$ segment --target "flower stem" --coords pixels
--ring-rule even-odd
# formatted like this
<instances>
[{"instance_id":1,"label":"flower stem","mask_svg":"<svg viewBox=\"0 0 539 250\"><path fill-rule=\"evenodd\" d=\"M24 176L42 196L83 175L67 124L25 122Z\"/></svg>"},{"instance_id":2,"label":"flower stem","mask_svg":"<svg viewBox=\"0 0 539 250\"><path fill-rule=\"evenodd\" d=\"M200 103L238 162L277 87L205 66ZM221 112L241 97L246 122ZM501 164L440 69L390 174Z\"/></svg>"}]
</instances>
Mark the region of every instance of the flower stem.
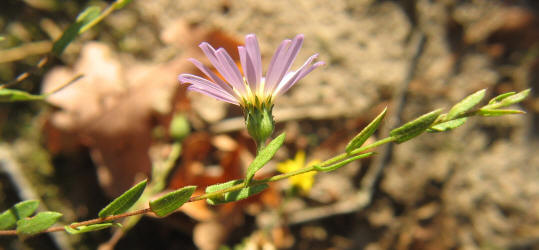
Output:
<instances>
[{"instance_id":1,"label":"flower stem","mask_svg":"<svg viewBox=\"0 0 539 250\"><path fill-rule=\"evenodd\" d=\"M326 167L338 162L340 162L355 156L360 153L384 144L395 141L393 137L388 137L365 146L356 149L349 153L344 153L329 159L317 165L304 168L291 172L277 175L259 180L252 180L249 186L254 186L282 180L293 176L302 174L313 171L319 171L314 167ZM71 224L70 227L75 228L82 226L84 226L111 221L131 216L153 213L149 207L142 209L102 218L98 218L76 223ZM240 190L246 187L243 182L231 187L197 196L191 197L187 202L191 202L218 197L226 193ZM64 226L59 226L55 227L52 227L42 232L43 233L65 231ZM16 230L0 230L0 235L16 235L18 234ZM260 150L264 147L261 145Z\"/></svg>"}]
</instances>

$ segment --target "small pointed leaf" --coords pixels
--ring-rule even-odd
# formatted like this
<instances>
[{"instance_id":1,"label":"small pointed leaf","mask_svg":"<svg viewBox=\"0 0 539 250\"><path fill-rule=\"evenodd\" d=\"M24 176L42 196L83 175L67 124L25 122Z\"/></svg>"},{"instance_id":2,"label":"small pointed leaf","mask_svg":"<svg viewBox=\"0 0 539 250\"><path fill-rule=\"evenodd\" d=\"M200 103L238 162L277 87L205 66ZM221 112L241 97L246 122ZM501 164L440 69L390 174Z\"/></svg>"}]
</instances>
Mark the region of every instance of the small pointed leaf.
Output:
<instances>
[{"instance_id":1,"label":"small pointed leaf","mask_svg":"<svg viewBox=\"0 0 539 250\"><path fill-rule=\"evenodd\" d=\"M384 108L384 110L370 123L358 134L349 142L346 148L346 152L349 153L355 149L361 147L370 136L376 131L385 115L388 108Z\"/></svg>"},{"instance_id":2,"label":"small pointed leaf","mask_svg":"<svg viewBox=\"0 0 539 250\"><path fill-rule=\"evenodd\" d=\"M47 229L57 222L62 215L61 213L48 211L46 212L41 212L33 217L24 219L17 221L17 233L20 234L32 235L43 231Z\"/></svg>"},{"instance_id":3,"label":"small pointed leaf","mask_svg":"<svg viewBox=\"0 0 539 250\"><path fill-rule=\"evenodd\" d=\"M438 116L440 115L441 109L439 109L426 114L425 114L418 118L401 126L401 127L394 129L389 134L394 138L396 143L401 143L413 138L421 134L433 124Z\"/></svg>"},{"instance_id":4,"label":"small pointed leaf","mask_svg":"<svg viewBox=\"0 0 539 250\"><path fill-rule=\"evenodd\" d=\"M54 42L53 46L52 51L58 57L70 43L81 33L83 28L90 23L95 19L99 17L101 11L99 7L95 6L90 6L80 13L77 17L76 22L70 25L64 32L58 40Z\"/></svg>"},{"instance_id":5,"label":"small pointed leaf","mask_svg":"<svg viewBox=\"0 0 539 250\"><path fill-rule=\"evenodd\" d=\"M98 217L102 218L113 215L116 215L125 212L134 205L143 193L147 183L147 179L137 184L117 198L100 211Z\"/></svg>"},{"instance_id":6,"label":"small pointed leaf","mask_svg":"<svg viewBox=\"0 0 539 250\"><path fill-rule=\"evenodd\" d=\"M504 93L497 96L491 99L488 103L488 104L492 104L497 103L504 99L508 97L516 94L516 92L507 92L509 93Z\"/></svg>"},{"instance_id":7,"label":"small pointed leaf","mask_svg":"<svg viewBox=\"0 0 539 250\"><path fill-rule=\"evenodd\" d=\"M530 94L531 90L532 89L527 89L518 93L505 98L504 99L500 101L500 107L506 107L520 102L524 100Z\"/></svg>"},{"instance_id":8,"label":"small pointed leaf","mask_svg":"<svg viewBox=\"0 0 539 250\"><path fill-rule=\"evenodd\" d=\"M267 146L260 151L252 162L248 167L245 182L246 187L250 182L254 176L256 172L260 169L274 156L277 151L282 145L285 139L285 133L282 133L277 137L270 142Z\"/></svg>"},{"instance_id":9,"label":"small pointed leaf","mask_svg":"<svg viewBox=\"0 0 539 250\"><path fill-rule=\"evenodd\" d=\"M497 109L481 109L480 111L479 109L479 114L483 116L499 116L511 114L525 114L526 112L519 110L515 110Z\"/></svg>"},{"instance_id":10,"label":"small pointed leaf","mask_svg":"<svg viewBox=\"0 0 539 250\"><path fill-rule=\"evenodd\" d=\"M463 100L453 106L445 118L445 121L453 120L455 118L462 114L463 114L468 111L476 105L484 98L486 90L482 88L482 90L476 92L463 99Z\"/></svg>"},{"instance_id":11,"label":"small pointed leaf","mask_svg":"<svg viewBox=\"0 0 539 250\"><path fill-rule=\"evenodd\" d=\"M100 223L98 224L94 224L86 226L80 226L76 228L72 228L71 226L67 225L64 228L67 233L72 234L80 234L89 232L96 231L108 228L117 224L119 223Z\"/></svg>"},{"instance_id":12,"label":"small pointed leaf","mask_svg":"<svg viewBox=\"0 0 539 250\"><path fill-rule=\"evenodd\" d=\"M159 198L150 202L150 207L153 212L160 217L166 216L172 213L186 202L187 202L196 189L196 186L187 186L180 189L170 192Z\"/></svg>"},{"instance_id":13,"label":"small pointed leaf","mask_svg":"<svg viewBox=\"0 0 539 250\"><path fill-rule=\"evenodd\" d=\"M253 186L245 187L240 190L225 193L219 197L215 198L211 198L207 199L207 203L211 205L215 205L242 200L247 198L253 195L255 195L261 192L265 189L269 187L267 184L259 184ZM243 180L235 180L227 182L206 187L206 193L209 193L225 189L243 183Z\"/></svg>"},{"instance_id":14,"label":"small pointed leaf","mask_svg":"<svg viewBox=\"0 0 539 250\"><path fill-rule=\"evenodd\" d=\"M44 100L45 96L43 95L33 95L27 92L25 92L20 90L12 89L0 89L0 102L12 102L25 101L29 101Z\"/></svg>"},{"instance_id":15,"label":"small pointed leaf","mask_svg":"<svg viewBox=\"0 0 539 250\"><path fill-rule=\"evenodd\" d=\"M325 167L315 166L314 168L319 171L328 172L333 171L353 161L364 158L369 157L375 154L374 152L369 152L367 153L366 153L354 156L344 160Z\"/></svg>"},{"instance_id":16,"label":"small pointed leaf","mask_svg":"<svg viewBox=\"0 0 539 250\"><path fill-rule=\"evenodd\" d=\"M431 127L426 131L430 132L442 132L454 129L462 125L466 122L467 118L465 117L461 118L460 118L437 124Z\"/></svg>"},{"instance_id":17,"label":"small pointed leaf","mask_svg":"<svg viewBox=\"0 0 539 250\"><path fill-rule=\"evenodd\" d=\"M39 201L35 200L30 200L26 201L23 201L16 204L14 206L0 214L0 230L5 230L11 228L16 225L16 222L21 219L23 219L33 214L39 205Z\"/></svg>"}]
</instances>

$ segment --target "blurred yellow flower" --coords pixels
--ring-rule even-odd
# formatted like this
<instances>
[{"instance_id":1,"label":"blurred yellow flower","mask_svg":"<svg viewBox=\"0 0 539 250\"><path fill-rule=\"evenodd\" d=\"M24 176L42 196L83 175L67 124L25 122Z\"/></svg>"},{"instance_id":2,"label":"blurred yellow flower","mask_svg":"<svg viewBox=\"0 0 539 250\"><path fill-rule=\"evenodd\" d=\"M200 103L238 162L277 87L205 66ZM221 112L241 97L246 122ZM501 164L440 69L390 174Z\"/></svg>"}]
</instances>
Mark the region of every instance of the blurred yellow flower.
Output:
<instances>
[{"instance_id":1,"label":"blurred yellow flower","mask_svg":"<svg viewBox=\"0 0 539 250\"><path fill-rule=\"evenodd\" d=\"M277 164L277 170L283 173L287 173L295 171L305 167L309 167L318 163L318 160L314 160L310 162L305 166L305 151L298 151L296 154L295 159L291 159L281 163ZM314 175L316 174L316 170L302 174L293 176L289 178L290 183L293 187L297 187L303 194L307 194L310 190L314 182Z\"/></svg>"}]
</instances>

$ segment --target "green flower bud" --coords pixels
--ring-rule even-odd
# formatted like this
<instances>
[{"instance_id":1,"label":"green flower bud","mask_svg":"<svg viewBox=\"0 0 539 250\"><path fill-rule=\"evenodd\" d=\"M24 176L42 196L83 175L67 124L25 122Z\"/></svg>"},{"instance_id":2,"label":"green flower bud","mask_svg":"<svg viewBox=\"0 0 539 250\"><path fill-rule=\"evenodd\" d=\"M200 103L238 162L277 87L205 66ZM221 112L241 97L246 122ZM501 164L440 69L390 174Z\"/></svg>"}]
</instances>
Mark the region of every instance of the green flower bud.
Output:
<instances>
[{"instance_id":1,"label":"green flower bud","mask_svg":"<svg viewBox=\"0 0 539 250\"><path fill-rule=\"evenodd\" d=\"M266 140L272 135L274 128L274 122L272 114L272 107L267 108L264 104L256 108L252 107L244 110L245 112L245 120L247 129L249 134L255 141L259 150L263 147Z\"/></svg>"},{"instance_id":2,"label":"green flower bud","mask_svg":"<svg viewBox=\"0 0 539 250\"><path fill-rule=\"evenodd\" d=\"M180 114L176 114L173 118L170 125L169 131L170 135L174 140L179 141L183 140L190 132L190 126L188 121L187 120L184 115Z\"/></svg>"}]
</instances>

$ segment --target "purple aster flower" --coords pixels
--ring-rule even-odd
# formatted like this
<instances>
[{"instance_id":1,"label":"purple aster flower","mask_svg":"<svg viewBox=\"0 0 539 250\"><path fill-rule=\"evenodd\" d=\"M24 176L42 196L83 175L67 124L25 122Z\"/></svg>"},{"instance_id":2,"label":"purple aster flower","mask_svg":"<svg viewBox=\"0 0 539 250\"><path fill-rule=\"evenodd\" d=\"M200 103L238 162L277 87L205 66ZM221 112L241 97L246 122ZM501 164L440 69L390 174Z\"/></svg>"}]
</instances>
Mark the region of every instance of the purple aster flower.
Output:
<instances>
[{"instance_id":1,"label":"purple aster flower","mask_svg":"<svg viewBox=\"0 0 539 250\"><path fill-rule=\"evenodd\" d=\"M292 40L284 40L277 49L270 63L265 77L262 76L262 70L261 55L257 39L254 34L248 34L245 39L245 46L238 47L241 65L244 75L243 77L234 61L224 48L214 49L209 43L203 42L199 46L224 79L219 77L199 61L193 58L189 59L193 64L207 76L210 80L191 74L181 74L178 79L182 83L190 83L188 89L213 97L217 99L247 108L251 106L271 106L275 97L283 94L298 81L316 68L324 64L324 62L312 63L318 55L313 55L297 71L289 71L303 43L304 36L300 34Z\"/></svg>"},{"instance_id":2,"label":"purple aster flower","mask_svg":"<svg viewBox=\"0 0 539 250\"><path fill-rule=\"evenodd\" d=\"M298 69L292 72L290 69L302 45L304 36L300 34L292 40L284 40L277 49L270 63L265 77L262 76L262 70L261 55L257 39L254 34L248 34L245 39L245 45L238 47L243 76L231 57L224 48L215 49L204 41L199 46L216 69L223 77L222 79L196 59L189 59L194 65L206 75L208 79L190 74L181 74L178 78L181 83L189 83L188 89L243 107L248 132L260 146L273 132L274 124L272 110L274 98L285 93L297 82L317 67L324 65L324 61L313 63L318 55L313 55Z\"/></svg>"}]
</instances>

